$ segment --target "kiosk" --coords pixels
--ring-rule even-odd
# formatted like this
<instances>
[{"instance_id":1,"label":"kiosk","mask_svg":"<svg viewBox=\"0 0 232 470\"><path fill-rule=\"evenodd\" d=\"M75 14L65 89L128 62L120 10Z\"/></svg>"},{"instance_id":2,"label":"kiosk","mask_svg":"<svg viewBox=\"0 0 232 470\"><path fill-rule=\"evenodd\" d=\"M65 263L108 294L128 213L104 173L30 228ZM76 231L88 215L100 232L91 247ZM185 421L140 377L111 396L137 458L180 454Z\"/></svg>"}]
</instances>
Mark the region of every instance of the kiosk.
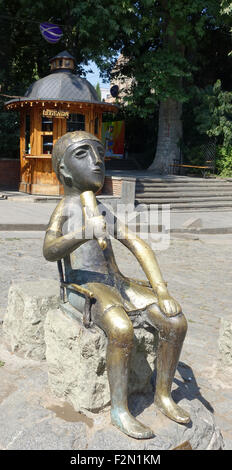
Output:
<instances>
[{"instance_id":1,"label":"kiosk","mask_svg":"<svg viewBox=\"0 0 232 470\"><path fill-rule=\"evenodd\" d=\"M78 130L86 130L101 139L102 114L106 112L115 113L119 110L116 105L99 101L95 88L85 79L73 73L76 59L65 50L50 60L51 68L51 74L33 83L28 89L23 97L13 99L4 104L7 110L20 110L20 181L19 190L30 194L53 195L59 195L64 192L52 169L51 155L53 146L60 137L67 132Z\"/></svg>"}]
</instances>

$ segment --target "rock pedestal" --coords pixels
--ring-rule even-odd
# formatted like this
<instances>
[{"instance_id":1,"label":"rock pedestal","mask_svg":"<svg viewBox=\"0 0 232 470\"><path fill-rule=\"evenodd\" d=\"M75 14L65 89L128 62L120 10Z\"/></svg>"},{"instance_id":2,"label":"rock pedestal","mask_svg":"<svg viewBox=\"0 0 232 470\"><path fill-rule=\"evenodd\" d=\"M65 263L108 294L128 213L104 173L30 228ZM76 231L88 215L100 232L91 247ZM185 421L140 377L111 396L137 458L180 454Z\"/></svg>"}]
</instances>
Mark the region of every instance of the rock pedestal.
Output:
<instances>
[{"instance_id":1,"label":"rock pedestal","mask_svg":"<svg viewBox=\"0 0 232 470\"><path fill-rule=\"evenodd\" d=\"M8 298L8 305L3 324L3 329L4 339L10 351L15 353L21 356L37 360L44 360L46 346L44 340L44 322L49 309L58 307L59 301L59 283L54 280L42 280L30 282L27 281L13 284L9 289Z\"/></svg>"},{"instance_id":2,"label":"rock pedestal","mask_svg":"<svg viewBox=\"0 0 232 470\"><path fill-rule=\"evenodd\" d=\"M86 329L81 323L73 319L59 309L50 309L47 315L44 327L45 331L46 355L50 388L57 397L70 401L77 412L87 410L94 412L101 410L110 403L110 396L106 365L107 338L102 330L96 326ZM136 392L146 392L152 391L151 378L155 365L157 337L154 331L141 328L135 328L134 344L130 367L129 394Z\"/></svg>"},{"instance_id":3,"label":"rock pedestal","mask_svg":"<svg viewBox=\"0 0 232 470\"><path fill-rule=\"evenodd\" d=\"M187 425L182 425L170 420L158 411L153 404L153 395L148 395L144 396L140 395L133 395L129 401L132 414L141 422L147 425L154 431L155 437L148 440L136 440L127 436L111 425L105 422L100 429L95 428L89 440L87 450L96 450L147 450L152 456L152 451L163 450L172 450L179 446L190 446L194 450L215 450L224 449L224 442L220 430L215 424L214 416L205 407L198 399L181 399L180 405L189 412L192 421Z\"/></svg>"}]
</instances>

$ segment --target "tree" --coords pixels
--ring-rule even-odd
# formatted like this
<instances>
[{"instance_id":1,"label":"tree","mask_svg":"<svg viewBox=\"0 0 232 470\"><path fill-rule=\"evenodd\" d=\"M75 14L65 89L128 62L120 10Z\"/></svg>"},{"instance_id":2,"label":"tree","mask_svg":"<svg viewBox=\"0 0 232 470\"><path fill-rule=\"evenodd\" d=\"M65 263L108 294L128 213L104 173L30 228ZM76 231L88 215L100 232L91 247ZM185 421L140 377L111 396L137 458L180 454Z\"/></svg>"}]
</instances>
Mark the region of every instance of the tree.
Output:
<instances>
[{"instance_id":1,"label":"tree","mask_svg":"<svg viewBox=\"0 0 232 470\"><path fill-rule=\"evenodd\" d=\"M179 142L182 137L182 106L191 96L194 74L197 68L202 68L198 57L210 53L202 45L206 36L209 32L216 33L222 27L222 18L220 10L220 3L215 0L209 0L206 5L204 0L194 0L190 2L183 0L157 0L114 0L110 2L101 0L98 4L102 15L102 23L108 18L107 38L104 33L101 41L102 55L94 57L103 74L109 74L114 62L109 55L104 56L104 51L108 50L115 57L114 53L120 51L126 59L117 74L133 78L133 85L125 99L128 111L143 117L153 114L155 108L159 103L159 127L156 157L150 168L162 173L168 171L170 165L179 155ZM225 29L229 30L228 24Z\"/></svg>"},{"instance_id":2,"label":"tree","mask_svg":"<svg viewBox=\"0 0 232 470\"><path fill-rule=\"evenodd\" d=\"M98 82L95 88L99 99L101 102L101 92L99 83Z\"/></svg>"},{"instance_id":3,"label":"tree","mask_svg":"<svg viewBox=\"0 0 232 470\"><path fill-rule=\"evenodd\" d=\"M2 18L3 28L1 34L5 39L3 48L0 54L0 66L5 67L2 92L9 90L19 93L23 85L47 73L47 59L64 49L68 49L77 59L77 72L84 75L83 66L94 60L101 70L103 77L109 77L120 51L127 59L119 72L134 79L133 85L126 99L128 112L144 118L154 114L154 110L159 104L159 129L155 163L150 167L162 173L166 171L179 153L178 143L182 136L182 124L181 120L182 106L189 98L196 74L196 69L203 67L198 57L208 57L209 51L203 47L205 39L210 32L214 34L221 28L222 18L220 11L220 3L216 0L209 0L206 5L204 0L193 0L189 2L183 0L110 0L51 0L47 3L30 0L0 0L1 12L0 16L8 16L8 20ZM39 21L50 21L61 25L64 33L63 37L57 45L51 45L45 42L39 32L38 25ZM229 22L225 27L228 32L230 28Z\"/></svg>"},{"instance_id":4,"label":"tree","mask_svg":"<svg viewBox=\"0 0 232 470\"><path fill-rule=\"evenodd\" d=\"M232 22L231 18L232 10L232 4L231 0L222 0L221 3L221 14L224 15L225 15L224 18L225 22L226 22L229 24L230 28L230 32L232 32ZM232 55L232 51L230 51L230 55Z\"/></svg>"},{"instance_id":5,"label":"tree","mask_svg":"<svg viewBox=\"0 0 232 470\"><path fill-rule=\"evenodd\" d=\"M220 22L220 4L214 0L207 2L207 9L204 2L200 0L189 2L182 0L171 1L163 0L157 2L147 1L130 2L131 29L128 33L128 38L123 37L123 44L122 53L128 58L121 72L128 76L136 78L131 96L126 98L131 108L141 115L148 114L155 105L159 102L159 129L156 153L156 157L150 168L160 173L167 172L174 159L179 157L179 142L182 137L182 105L190 98L193 81L193 73L198 65L196 59L199 47L204 40L205 35L208 30L216 31Z\"/></svg>"}]
</instances>

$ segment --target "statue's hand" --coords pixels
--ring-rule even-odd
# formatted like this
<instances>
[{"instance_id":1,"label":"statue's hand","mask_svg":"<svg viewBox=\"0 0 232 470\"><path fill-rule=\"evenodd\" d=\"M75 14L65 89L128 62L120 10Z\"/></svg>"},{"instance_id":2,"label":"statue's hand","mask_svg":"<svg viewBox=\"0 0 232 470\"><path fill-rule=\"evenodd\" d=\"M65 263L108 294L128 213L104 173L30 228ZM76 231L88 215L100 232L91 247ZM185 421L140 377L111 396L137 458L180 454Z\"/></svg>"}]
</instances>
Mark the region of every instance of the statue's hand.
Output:
<instances>
[{"instance_id":1,"label":"statue's hand","mask_svg":"<svg viewBox=\"0 0 232 470\"><path fill-rule=\"evenodd\" d=\"M94 216L88 219L87 223L92 227L92 232L95 238L97 238L106 236L106 224L104 216L100 215L98 216Z\"/></svg>"},{"instance_id":2,"label":"statue's hand","mask_svg":"<svg viewBox=\"0 0 232 470\"><path fill-rule=\"evenodd\" d=\"M169 293L167 292L163 293L159 293L158 296L158 304L163 313L169 317L174 316L180 313L181 313L181 307L177 301L171 297Z\"/></svg>"}]
</instances>

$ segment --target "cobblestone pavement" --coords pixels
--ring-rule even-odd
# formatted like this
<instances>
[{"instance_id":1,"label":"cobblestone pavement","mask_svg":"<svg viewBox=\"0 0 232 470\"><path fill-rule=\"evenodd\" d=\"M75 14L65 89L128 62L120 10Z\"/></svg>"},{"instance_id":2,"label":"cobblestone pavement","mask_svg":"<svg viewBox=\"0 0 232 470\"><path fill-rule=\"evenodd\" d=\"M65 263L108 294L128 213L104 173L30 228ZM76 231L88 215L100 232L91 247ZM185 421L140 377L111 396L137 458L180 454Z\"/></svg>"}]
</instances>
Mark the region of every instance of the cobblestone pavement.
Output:
<instances>
[{"instance_id":1,"label":"cobblestone pavement","mask_svg":"<svg viewBox=\"0 0 232 470\"><path fill-rule=\"evenodd\" d=\"M167 250L158 252L157 256L164 278L168 283L170 293L179 301L188 320L188 331L181 356L181 373L186 385L186 389L191 390L206 407L214 413L218 425L221 429L226 445L226 449L232 449L232 416L230 412L232 395L232 370L221 370L218 358L218 343L220 318L231 319L232 290L231 255L231 235L185 236L173 237ZM56 263L45 262L42 255L43 232L0 232L0 252L1 260L0 283L1 292L0 307L0 319L3 319L7 304L7 296L10 284L19 281L58 278ZM118 242L114 242L115 255L121 270L124 274L134 277L144 278L144 274L131 254Z\"/></svg>"}]
</instances>

